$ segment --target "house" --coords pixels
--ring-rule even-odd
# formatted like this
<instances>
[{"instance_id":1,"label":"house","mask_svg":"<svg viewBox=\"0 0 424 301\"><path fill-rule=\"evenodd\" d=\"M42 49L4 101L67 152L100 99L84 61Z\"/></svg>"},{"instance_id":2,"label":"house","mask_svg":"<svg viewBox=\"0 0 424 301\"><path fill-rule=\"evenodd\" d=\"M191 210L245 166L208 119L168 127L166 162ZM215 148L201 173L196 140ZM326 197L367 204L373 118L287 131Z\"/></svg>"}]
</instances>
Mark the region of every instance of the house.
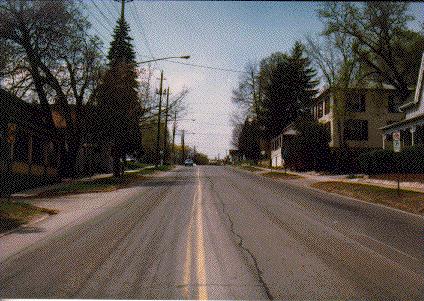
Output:
<instances>
[{"instance_id":1,"label":"house","mask_svg":"<svg viewBox=\"0 0 424 301\"><path fill-rule=\"evenodd\" d=\"M237 163L243 160L243 157L240 151L235 149L230 149L229 152L229 156L228 154L229 161L233 164Z\"/></svg>"},{"instance_id":2,"label":"house","mask_svg":"<svg viewBox=\"0 0 424 301\"><path fill-rule=\"evenodd\" d=\"M381 137L381 133L379 129L383 126L401 121L404 117L405 113L399 111L397 106L398 102L397 96L395 88L387 85L379 86L370 83L367 87L361 88L326 88L315 98L310 112L317 121L327 126L331 137L329 145L334 153L343 149L349 149L354 156L362 152L371 149L381 148L383 144ZM284 156L281 155L282 146L285 140L296 134L295 130L291 124L278 136L272 140L272 150L271 157L273 166L282 166L284 162Z\"/></svg>"},{"instance_id":3,"label":"house","mask_svg":"<svg viewBox=\"0 0 424 301\"><path fill-rule=\"evenodd\" d=\"M81 111L80 121L81 125L81 144L77 155L75 171L78 176L91 176L97 173L111 173L112 171L111 143L96 143L96 122L95 118L96 114L96 106L84 105ZM60 114L59 109L56 105L51 105L52 114L52 118L56 128L61 135L67 139L66 122L65 118ZM70 105L71 117L75 123L76 117L76 109L75 105Z\"/></svg>"},{"instance_id":4,"label":"house","mask_svg":"<svg viewBox=\"0 0 424 301\"><path fill-rule=\"evenodd\" d=\"M0 194L7 194L15 191L37 186L51 182L56 182L59 178L60 147L63 143L59 135L43 121L43 114L41 110L38 106L27 103L2 89L0 89Z\"/></svg>"},{"instance_id":5,"label":"house","mask_svg":"<svg viewBox=\"0 0 424 301\"><path fill-rule=\"evenodd\" d=\"M394 132L400 132L401 142L401 147L421 144L422 146L424 143L424 52L423 54L417 84L413 100L412 101L408 101L400 107L400 110L405 113L405 117L402 121L395 122L381 128L383 138L382 140L383 148L392 147L391 140L392 142L392 136Z\"/></svg>"},{"instance_id":6,"label":"house","mask_svg":"<svg viewBox=\"0 0 424 301\"><path fill-rule=\"evenodd\" d=\"M295 135L297 134L297 132L293 125L294 124L291 124L284 129L283 129L282 133L276 137L272 139L270 144L271 146L271 163L272 167L280 167L284 166L283 149L283 145L288 141Z\"/></svg>"}]
</instances>

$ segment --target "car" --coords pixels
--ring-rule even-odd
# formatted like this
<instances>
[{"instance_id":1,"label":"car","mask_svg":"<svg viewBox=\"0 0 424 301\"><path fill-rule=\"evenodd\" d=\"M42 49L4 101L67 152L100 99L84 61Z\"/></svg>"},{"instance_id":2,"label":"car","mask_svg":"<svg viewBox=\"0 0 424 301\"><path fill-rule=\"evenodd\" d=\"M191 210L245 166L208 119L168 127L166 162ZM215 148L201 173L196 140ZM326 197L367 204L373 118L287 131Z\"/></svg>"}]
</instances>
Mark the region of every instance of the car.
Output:
<instances>
[{"instance_id":1,"label":"car","mask_svg":"<svg viewBox=\"0 0 424 301\"><path fill-rule=\"evenodd\" d=\"M193 160L189 159L187 159L184 161L184 165L187 166L193 166L194 164Z\"/></svg>"}]
</instances>

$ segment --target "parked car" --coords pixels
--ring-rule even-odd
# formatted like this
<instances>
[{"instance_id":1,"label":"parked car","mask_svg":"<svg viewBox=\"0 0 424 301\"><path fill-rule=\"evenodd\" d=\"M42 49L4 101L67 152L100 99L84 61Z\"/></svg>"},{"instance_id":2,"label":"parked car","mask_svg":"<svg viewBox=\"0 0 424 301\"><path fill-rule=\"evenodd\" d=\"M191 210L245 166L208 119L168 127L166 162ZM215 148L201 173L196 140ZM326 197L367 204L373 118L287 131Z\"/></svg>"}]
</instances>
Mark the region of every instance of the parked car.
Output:
<instances>
[{"instance_id":1,"label":"parked car","mask_svg":"<svg viewBox=\"0 0 424 301\"><path fill-rule=\"evenodd\" d=\"M194 164L193 160L189 159L187 159L184 161L184 165L187 166L193 166Z\"/></svg>"}]
</instances>

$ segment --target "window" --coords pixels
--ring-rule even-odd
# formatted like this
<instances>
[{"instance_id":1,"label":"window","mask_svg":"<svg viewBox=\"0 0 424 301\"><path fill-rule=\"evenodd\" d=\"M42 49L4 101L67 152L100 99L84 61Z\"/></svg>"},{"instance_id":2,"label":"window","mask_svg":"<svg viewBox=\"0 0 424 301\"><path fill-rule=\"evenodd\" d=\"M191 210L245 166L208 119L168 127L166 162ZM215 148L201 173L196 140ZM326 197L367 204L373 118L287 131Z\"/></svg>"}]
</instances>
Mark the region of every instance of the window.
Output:
<instances>
[{"instance_id":1,"label":"window","mask_svg":"<svg viewBox=\"0 0 424 301\"><path fill-rule=\"evenodd\" d=\"M58 151L56 145L52 142L51 141L48 145L47 150L47 165L50 167L57 167L58 165Z\"/></svg>"},{"instance_id":2,"label":"window","mask_svg":"<svg viewBox=\"0 0 424 301\"><path fill-rule=\"evenodd\" d=\"M13 160L17 162L21 162L28 163L29 161L29 143L30 139L29 134L23 131L18 131L16 134L16 139L14 143L13 154Z\"/></svg>"},{"instance_id":3,"label":"window","mask_svg":"<svg viewBox=\"0 0 424 301\"><path fill-rule=\"evenodd\" d=\"M344 133L344 138L347 140L360 141L364 141L368 140L368 121L364 120L348 120L345 122Z\"/></svg>"},{"instance_id":4,"label":"window","mask_svg":"<svg viewBox=\"0 0 424 301\"><path fill-rule=\"evenodd\" d=\"M346 108L348 112L365 112L366 106L366 100L365 95L357 93L348 93L347 96L347 108Z\"/></svg>"},{"instance_id":5,"label":"window","mask_svg":"<svg viewBox=\"0 0 424 301\"><path fill-rule=\"evenodd\" d=\"M330 98L328 98L330 97L326 98L325 102L325 106L324 111L325 109L325 115L329 114L330 112Z\"/></svg>"},{"instance_id":6,"label":"window","mask_svg":"<svg viewBox=\"0 0 424 301\"><path fill-rule=\"evenodd\" d=\"M318 105L318 109L317 107L318 113L318 118L324 117L323 116L323 102L320 102Z\"/></svg>"},{"instance_id":7,"label":"window","mask_svg":"<svg viewBox=\"0 0 424 301\"><path fill-rule=\"evenodd\" d=\"M36 136L33 136L32 139L32 163L40 165L43 165L45 160L45 142L40 138Z\"/></svg>"}]
</instances>

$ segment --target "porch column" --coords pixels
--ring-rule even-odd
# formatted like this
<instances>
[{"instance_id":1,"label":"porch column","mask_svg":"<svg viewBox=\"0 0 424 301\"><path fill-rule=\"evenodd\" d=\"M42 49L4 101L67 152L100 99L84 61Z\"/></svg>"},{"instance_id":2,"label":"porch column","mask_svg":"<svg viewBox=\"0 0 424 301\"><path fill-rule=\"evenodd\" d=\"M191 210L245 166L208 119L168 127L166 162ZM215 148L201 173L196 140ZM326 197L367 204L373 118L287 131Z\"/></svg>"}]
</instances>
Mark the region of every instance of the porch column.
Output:
<instances>
[{"instance_id":1,"label":"porch column","mask_svg":"<svg viewBox=\"0 0 424 301\"><path fill-rule=\"evenodd\" d=\"M385 149L386 135L387 134L382 134L383 145L383 149Z\"/></svg>"},{"instance_id":2,"label":"porch column","mask_svg":"<svg viewBox=\"0 0 424 301\"><path fill-rule=\"evenodd\" d=\"M411 137L411 146L414 146L414 141L415 143L414 138L414 134L416 130L416 126L412 126L410 129Z\"/></svg>"}]
</instances>

